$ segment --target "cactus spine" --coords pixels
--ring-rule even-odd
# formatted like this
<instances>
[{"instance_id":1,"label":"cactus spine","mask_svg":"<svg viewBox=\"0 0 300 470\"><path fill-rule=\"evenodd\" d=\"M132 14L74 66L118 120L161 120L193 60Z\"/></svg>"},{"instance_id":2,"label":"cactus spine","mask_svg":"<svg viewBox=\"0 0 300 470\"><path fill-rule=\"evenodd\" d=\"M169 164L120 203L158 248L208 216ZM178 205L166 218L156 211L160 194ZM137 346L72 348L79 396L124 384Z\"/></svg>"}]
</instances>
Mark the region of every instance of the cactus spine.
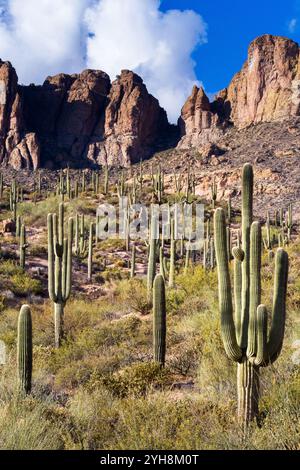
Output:
<instances>
[{"instance_id":1,"label":"cactus spine","mask_svg":"<svg viewBox=\"0 0 300 470\"><path fill-rule=\"evenodd\" d=\"M32 369L32 323L30 307L27 305L23 305L20 311L18 321L17 349L18 378L19 391L25 395L31 393Z\"/></svg>"},{"instance_id":2,"label":"cactus spine","mask_svg":"<svg viewBox=\"0 0 300 470\"><path fill-rule=\"evenodd\" d=\"M252 222L253 169L251 165L247 164L243 168L242 215L242 247L238 246L233 249L235 261L234 274L235 320L233 316L233 312L229 266L226 243L226 228L225 213L223 209L217 209L215 215L215 238L218 272L219 294L219 305L221 316L221 332L224 346L226 353L231 360L238 363L237 385L238 393L238 417L245 432L250 422L257 416L259 395L259 369L274 362L280 353L284 336L285 318L285 306L288 271L288 254L282 249L278 249L276 254L272 319L269 335L267 333L267 311L265 306L261 304L261 229L259 222Z\"/></svg>"},{"instance_id":3,"label":"cactus spine","mask_svg":"<svg viewBox=\"0 0 300 470\"><path fill-rule=\"evenodd\" d=\"M153 349L154 361L159 363L163 367L165 363L166 347L166 310L165 287L165 282L163 276L159 273L155 278L153 286Z\"/></svg>"},{"instance_id":4,"label":"cactus spine","mask_svg":"<svg viewBox=\"0 0 300 470\"><path fill-rule=\"evenodd\" d=\"M68 235L66 239L64 236L64 206L62 202L59 206L59 217L55 214L48 214L48 286L49 296L54 304L55 343L56 348L60 346L63 335L63 325L64 307L71 294L72 274L72 254L73 232L73 220L71 217L68 222Z\"/></svg>"}]
</instances>

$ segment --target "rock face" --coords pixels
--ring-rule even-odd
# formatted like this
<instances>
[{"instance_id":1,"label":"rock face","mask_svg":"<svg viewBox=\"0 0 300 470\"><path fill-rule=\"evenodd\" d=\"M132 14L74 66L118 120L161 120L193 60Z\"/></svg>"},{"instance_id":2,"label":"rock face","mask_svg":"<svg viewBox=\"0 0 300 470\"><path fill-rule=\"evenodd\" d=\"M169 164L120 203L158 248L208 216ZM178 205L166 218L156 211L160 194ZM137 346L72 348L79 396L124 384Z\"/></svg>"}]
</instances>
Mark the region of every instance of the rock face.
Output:
<instances>
[{"instance_id":1,"label":"rock face","mask_svg":"<svg viewBox=\"0 0 300 470\"><path fill-rule=\"evenodd\" d=\"M62 74L52 77L48 77L42 86L21 87L21 93L24 105L24 114L27 127L30 131L38 134L41 144L41 153L42 165L49 167L80 163L85 159L88 146L93 139L98 140L103 140L104 117L110 86L110 79L104 72L87 70L78 75L68 75Z\"/></svg>"},{"instance_id":2,"label":"rock face","mask_svg":"<svg viewBox=\"0 0 300 470\"><path fill-rule=\"evenodd\" d=\"M23 106L18 87L18 80L16 72L10 63L0 61L0 162L7 162L12 164L15 169L27 168L28 169L36 169L39 165L40 150L38 140L35 133L27 133L23 117Z\"/></svg>"},{"instance_id":3,"label":"rock face","mask_svg":"<svg viewBox=\"0 0 300 470\"><path fill-rule=\"evenodd\" d=\"M179 144L179 148L187 148L216 141L222 134L223 125L224 121L221 116L217 113L215 108L211 105L202 87L200 88L194 85L191 97L190 96L182 109L181 116L178 123L179 125L182 138Z\"/></svg>"},{"instance_id":4,"label":"rock face","mask_svg":"<svg viewBox=\"0 0 300 470\"><path fill-rule=\"evenodd\" d=\"M52 77L48 77L42 86L19 87L24 109L24 117L28 131L37 134L41 143L41 164L49 168L68 164L78 166L89 163L127 166L150 155L160 137L169 127L166 113L159 105L158 101L148 92L140 77L130 71L122 71L121 75L112 85L107 74L101 71L87 70L78 75L68 75L62 74ZM16 158L12 155L11 163L15 166Z\"/></svg>"},{"instance_id":5,"label":"rock face","mask_svg":"<svg viewBox=\"0 0 300 470\"><path fill-rule=\"evenodd\" d=\"M218 140L220 134L215 130L223 130L229 125L233 125L239 129L261 122L269 122L288 118L300 114L300 73L299 46L294 41L281 37L265 35L254 40L249 47L248 58L241 71L236 74L228 88L220 92L216 97L216 101L210 104L204 96L203 90L194 89L191 96L183 108L181 118L182 139L179 145L184 148L193 145L201 145L203 141L210 142Z\"/></svg>"},{"instance_id":6,"label":"rock face","mask_svg":"<svg viewBox=\"0 0 300 470\"><path fill-rule=\"evenodd\" d=\"M149 94L141 78L132 72L127 70L123 70L120 76L112 84L105 113L103 136L103 141L99 142L91 143L88 150L88 158L95 161L108 162L109 164L116 163L126 166L139 161L142 156L144 158L150 156L157 141L159 136L163 136L168 130L169 126L166 113L159 105L159 101Z\"/></svg>"},{"instance_id":7,"label":"rock face","mask_svg":"<svg viewBox=\"0 0 300 470\"><path fill-rule=\"evenodd\" d=\"M14 69L9 62L0 62L0 163L7 163L15 169L35 169L41 166L51 168L62 166L82 166L107 162L111 165L127 166L151 155L161 140L171 129L165 112L154 97L149 94L141 78L130 71L123 71L116 81L111 84L109 76L102 71L86 70L79 74L70 75L62 74L52 77L48 77L42 86L20 86Z\"/></svg>"},{"instance_id":8,"label":"rock face","mask_svg":"<svg viewBox=\"0 0 300 470\"><path fill-rule=\"evenodd\" d=\"M70 75L62 74L47 78L42 86L20 86L14 69L9 62L0 62L0 163L7 163L16 169L35 169L41 166L51 168L68 165L77 167L105 163L126 166L151 156L156 150L162 150L177 145L177 129L169 125L166 114L154 97L149 94L141 78L133 72L124 69L113 83L105 72L93 70L86 70L79 74ZM210 103L203 89L195 86L191 95L183 107L178 127L181 134L180 149L197 147L204 159L218 163L217 157L224 151L214 146L230 128L242 129L255 124L277 121L300 115L300 65L298 44L286 38L265 35L254 40L249 47L248 58L241 71L235 75L230 85L219 93L214 102Z\"/></svg>"}]
</instances>

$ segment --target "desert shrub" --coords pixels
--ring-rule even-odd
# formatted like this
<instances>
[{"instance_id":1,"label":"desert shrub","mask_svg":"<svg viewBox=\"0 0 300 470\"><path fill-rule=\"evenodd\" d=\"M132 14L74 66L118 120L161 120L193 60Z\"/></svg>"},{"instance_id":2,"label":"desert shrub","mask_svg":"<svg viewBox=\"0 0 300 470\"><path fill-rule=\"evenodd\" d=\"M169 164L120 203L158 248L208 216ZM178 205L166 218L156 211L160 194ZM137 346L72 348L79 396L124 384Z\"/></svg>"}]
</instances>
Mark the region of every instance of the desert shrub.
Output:
<instances>
[{"instance_id":1,"label":"desert shrub","mask_svg":"<svg viewBox=\"0 0 300 470\"><path fill-rule=\"evenodd\" d=\"M103 279L105 283L106 282L110 282L120 280L122 279L122 274L118 268L108 268L102 272L99 276L101 276L97 279Z\"/></svg>"},{"instance_id":2,"label":"desert shrub","mask_svg":"<svg viewBox=\"0 0 300 470\"><path fill-rule=\"evenodd\" d=\"M124 303L130 309L143 315L148 314L151 307L149 304L147 297L147 291L145 283L143 280L134 278L129 280L123 281L118 285L117 292L121 299Z\"/></svg>"},{"instance_id":3,"label":"desert shrub","mask_svg":"<svg viewBox=\"0 0 300 470\"><path fill-rule=\"evenodd\" d=\"M22 400L14 397L11 401L0 408L0 424L1 428L0 439L0 448L3 450L55 450L63 449L63 442L61 438L61 433L62 429L59 423L47 418L47 406L41 402L30 397Z\"/></svg>"},{"instance_id":4,"label":"desert shrub","mask_svg":"<svg viewBox=\"0 0 300 470\"><path fill-rule=\"evenodd\" d=\"M107 449L132 450L143 449L147 450L198 449L213 449L211 429L220 434L224 433L224 429L231 421L232 409L228 407L221 407L204 402L196 395L193 399L189 398L178 399L172 392L154 392L145 396L131 396L124 398L114 398L110 392L103 388L99 388L90 393L81 388L69 402L69 410L71 418L83 448L88 449ZM79 442L73 442L73 448L77 447Z\"/></svg>"},{"instance_id":5,"label":"desert shrub","mask_svg":"<svg viewBox=\"0 0 300 470\"><path fill-rule=\"evenodd\" d=\"M119 372L103 377L102 382L105 387L115 396L122 398L129 395L140 396L144 396L151 388L160 387L169 383L170 379L169 372L156 363L138 363L127 367Z\"/></svg>"},{"instance_id":6,"label":"desert shrub","mask_svg":"<svg viewBox=\"0 0 300 470\"><path fill-rule=\"evenodd\" d=\"M36 294L34 295L42 294L43 290L41 282L37 279L33 279L26 273L20 273L14 274L11 278L11 288L12 292L18 296L26 296L30 294Z\"/></svg>"},{"instance_id":7,"label":"desert shrub","mask_svg":"<svg viewBox=\"0 0 300 470\"><path fill-rule=\"evenodd\" d=\"M0 261L0 275L7 276L11 276L22 273L22 272L21 268L17 265L17 263L11 260Z\"/></svg>"},{"instance_id":8,"label":"desert shrub","mask_svg":"<svg viewBox=\"0 0 300 470\"><path fill-rule=\"evenodd\" d=\"M31 256L38 256L36 257L42 256L46 256L48 252L47 248L46 246L38 245L30 245L29 251Z\"/></svg>"}]
</instances>

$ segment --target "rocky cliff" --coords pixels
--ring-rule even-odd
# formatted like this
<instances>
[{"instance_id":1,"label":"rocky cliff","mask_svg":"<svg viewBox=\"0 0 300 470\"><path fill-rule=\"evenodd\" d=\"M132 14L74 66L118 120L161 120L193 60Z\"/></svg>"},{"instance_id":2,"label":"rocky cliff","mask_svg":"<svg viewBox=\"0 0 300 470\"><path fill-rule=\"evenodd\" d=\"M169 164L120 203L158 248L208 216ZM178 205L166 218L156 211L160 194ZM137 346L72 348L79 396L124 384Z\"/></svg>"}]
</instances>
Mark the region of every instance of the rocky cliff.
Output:
<instances>
[{"instance_id":1,"label":"rocky cliff","mask_svg":"<svg viewBox=\"0 0 300 470\"><path fill-rule=\"evenodd\" d=\"M87 70L77 75L60 74L53 77L48 77L42 86L19 86L16 73L10 63L0 62L0 160L16 169L26 168L33 169L43 166L50 168L69 165L73 166L106 163L113 165L127 166L151 155L172 128L168 122L166 112L160 107L156 98L149 94L141 78L132 72L126 70L111 84L109 76L101 71Z\"/></svg>"},{"instance_id":2,"label":"rocky cliff","mask_svg":"<svg viewBox=\"0 0 300 470\"><path fill-rule=\"evenodd\" d=\"M166 113L160 106L158 100L149 94L143 80L133 72L124 69L112 84L107 74L101 71L89 70L73 75L60 74L53 77L48 77L42 86L19 86L17 74L9 62L0 62L0 162L8 163L15 169L27 168L34 169L40 166L51 168L62 166L85 166L91 164L104 164L127 166L150 156L157 150L161 150L177 144L180 129L181 139L178 145L179 149L197 148L204 156L219 155L219 150L215 145L230 128L243 129L255 124L286 119L300 115L300 65L298 44L286 38L265 35L254 40L249 47L248 58L241 71L235 75L229 86L217 95L215 101L211 103L202 88L194 87L191 95L183 106L178 128L169 125Z\"/></svg>"},{"instance_id":3,"label":"rocky cliff","mask_svg":"<svg viewBox=\"0 0 300 470\"><path fill-rule=\"evenodd\" d=\"M264 35L254 40L249 47L248 58L241 71L235 75L228 88L220 92L213 103L209 102L202 89L194 88L191 95L183 107L180 122L182 137L179 147L184 148L203 144L203 142L216 141L224 130L232 125L239 129L262 122L269 122L288 118L292 116L298 116L300 112L300 74L299 45L293 41L282 37Z\"/></svg>"}]
</instances>

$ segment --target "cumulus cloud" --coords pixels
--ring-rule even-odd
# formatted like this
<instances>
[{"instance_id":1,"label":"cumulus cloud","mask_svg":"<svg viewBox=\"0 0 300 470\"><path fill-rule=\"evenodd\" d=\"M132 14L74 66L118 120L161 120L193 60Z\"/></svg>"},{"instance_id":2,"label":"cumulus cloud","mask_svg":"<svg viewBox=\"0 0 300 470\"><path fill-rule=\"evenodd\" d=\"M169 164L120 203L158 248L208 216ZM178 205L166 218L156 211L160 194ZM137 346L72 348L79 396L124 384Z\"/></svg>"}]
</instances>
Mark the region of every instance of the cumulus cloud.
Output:
<instances>
[{"instance_id":1,"label":"cumulus cloud","mask_svg":"<svg viewBox=\"0 0 300 470\"><path fill-rule=\"evenodd\" d=\"M182 105L196 82L195 65L191 55L196 46L206 41L206 26L200 15L190 10L185 11L171 10L163 13L159 10L160 0L102 0L87 10L85 17L88 29L92 33L88 40L87 47L87 57L88 65L93 68L101 68L113 77L123 68L132 69L142 76L150 92L158 98L162 106L168 111L169 119L174 122L179 116Z\"/></svg>"},{"instance_id":2,"label":"cumulus cloud","mask_svg":"<svg viewBox=\"0 0 300 470\"><path fill-rule=\"evenodd\" d=\"M71 73L80 71L85 65L85 28L82 18L90 1L86 0L9 0L2 3L2 14L0 20L0 58L11 61L16 69L22 83L36 82L41 83L47 75L63 72Z\"/></svg>"},{"instance_id":3,"label":"cumulus cloud","mask_svg":"<svg viewBox=\"0 0 300 470\"><path fill-rule=\"evenodd\" d=\"M182 11L176 10L160 11L160 0L0 0L0 57L4 60L10 60L15 67L22 83L41 83L46 76L62 72L71 73L78 72L86 67L105 70L113 79L123 69L132 69L142 76L150 92L155 95L166 110L171 121L176 122L181 107L197 80L192 54L196 47L206 41L206 26L201 16L190 10Z\"/></svg>"},{"instance_id":4,"label":"cumulus cloud","mask_svg":"<svg viewBox=\"0 0 300 470\"><path fill-rule=\"evenodd\" d=\"M288 29L290 33L294 33L296 30L298 22L297 18L292 18L288 23Z\"/></svg>"}]
</instances>

